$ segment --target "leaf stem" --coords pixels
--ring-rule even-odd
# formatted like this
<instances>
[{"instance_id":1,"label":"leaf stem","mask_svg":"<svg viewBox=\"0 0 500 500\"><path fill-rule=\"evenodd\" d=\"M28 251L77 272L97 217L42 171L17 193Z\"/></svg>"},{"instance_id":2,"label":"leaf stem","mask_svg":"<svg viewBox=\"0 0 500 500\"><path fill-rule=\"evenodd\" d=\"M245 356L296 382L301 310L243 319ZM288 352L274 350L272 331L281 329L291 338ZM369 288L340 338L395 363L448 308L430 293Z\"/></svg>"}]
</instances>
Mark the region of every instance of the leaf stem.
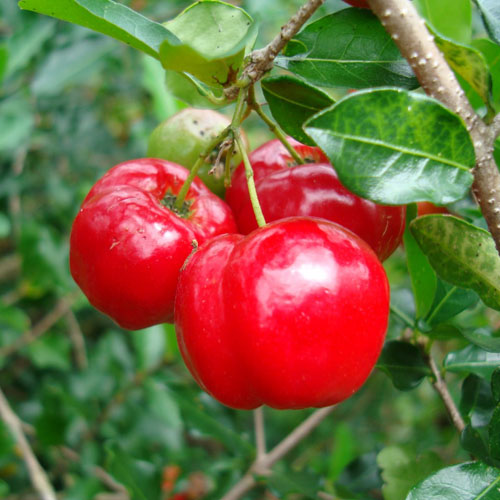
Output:
<instances>
[{"instance_id":1,"label":"leaf stem","mask_svg":"<svg viewBox=\"0 0 500 500\"><path fill-rule=\"evenodd\" d=\"M293 158L298 165L306 163L304 160L293 147L288 140L286 136L281 129L273 120L268 117L262 109L262 106L257 102L253 85L249 87L248 101L250 106L266 124L272 133L277 137L287 150Z\"/></svg>"},{"instance_id":2,"label":"leaf stem","mask_svg":"<svg viewBox=\"0 0 500 500\"><path fill-rule=\"evenodd\" d=\"M198 172L205 160L213 151L231 132L231 126L228 126L210 142L200 155L190 171L188 176L184 182L176 198L174 208L179 211L182 209L185 200L190 187Z\"/></svg>"},{"instance_id":3,"label":"leaf stem","mask_svg":"<svg viewBox=\"0 0 500 500\"><path fill-rule=\"evenodd\" d=\"M415 327L415 323L408 315L392 304L390 306L390 310L391 312L405 323L408 328L414 329Z\"/></svg>"},{"instance_id":4,"label":"leaf stem","mask_svg":"<svg viewBox=\"0 0 500 500\"><path fill-rule=\"evenodd\" d=\"M434 319L437 314L442 308L453 294L459 289L455 286L453 286L443 298L432 312L428 318L426 319L427 323L431 324L433 319Z\"/></svg>"},{"instance_id":5,"label":"leaf stem","mask_svg":"<svg viewBox=\"0 0 500 500\"><path fill-rule=\"evenodd\" d=\"M241 152L244 164L248 187L249 195L256 220L259 227L263 227L266 223L258 198L255 183L253 170L239 133L239 131L235 131L235 140L240 152Z\"/></svg>"}]
</instances>

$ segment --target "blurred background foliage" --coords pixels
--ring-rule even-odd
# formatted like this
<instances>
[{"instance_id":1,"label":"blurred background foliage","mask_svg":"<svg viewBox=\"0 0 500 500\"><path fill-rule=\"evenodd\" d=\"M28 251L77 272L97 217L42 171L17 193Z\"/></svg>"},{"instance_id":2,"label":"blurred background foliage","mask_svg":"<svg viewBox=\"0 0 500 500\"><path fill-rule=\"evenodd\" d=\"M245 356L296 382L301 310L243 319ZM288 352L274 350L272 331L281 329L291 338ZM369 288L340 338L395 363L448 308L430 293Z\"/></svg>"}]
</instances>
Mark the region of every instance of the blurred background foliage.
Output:
<instances>
[{"instance_id":1,"label":"blurred background foliage","mask_svg":"<svg viewBox=\"0 0 500 500\"><path fill-rule=\"evenodd\" d=\"M68 270L68 237L72 221L87 190L108 169L119 162L145 155L148 136L156 124L185 105L170 94L157 63L122 44L79 27L19 10L15 0L2 0L0 8L0 385L24 425L34 450L54 486L65 500L120 498L167 499L182 491L186 498L218 499L240 476L254 458L252 414L223 407L198 389L180 359L172 325L157 326L141 332L127 333L91 307L73 283ZM318 490L340 498L399 500L405 498L409 487L436 468L468 459L430 383L415 384L416 390L399 392L386 375L377 370L359 393L344 403L284 460L278 463L266 487L255 490L244 498L315 498ZM34 499L24 463L7 429L0 423L0 499ZM238 3L261 23L258 47L268 42L303 1L299 0L246 0ZM410 315L414 306L402 249L386 263L396 304ZM268 446L273 446L305 418L309 411L266 411ZM183 0L130 0L127 4L158 22L173 17L190 3ZM459 320L474 327L498 324L499 318L479 305L461 314ZM267 129L252 117L246 125L252 149L271 137ZM406 325L392 318L389 338L400 337ZM338 0L320 9L317 16L346 7ZM459 400L461 380L459 375L450 384L453 395ZM443 344L442 353L466 344L455 339Z\"/></svg>"}]
</instances>

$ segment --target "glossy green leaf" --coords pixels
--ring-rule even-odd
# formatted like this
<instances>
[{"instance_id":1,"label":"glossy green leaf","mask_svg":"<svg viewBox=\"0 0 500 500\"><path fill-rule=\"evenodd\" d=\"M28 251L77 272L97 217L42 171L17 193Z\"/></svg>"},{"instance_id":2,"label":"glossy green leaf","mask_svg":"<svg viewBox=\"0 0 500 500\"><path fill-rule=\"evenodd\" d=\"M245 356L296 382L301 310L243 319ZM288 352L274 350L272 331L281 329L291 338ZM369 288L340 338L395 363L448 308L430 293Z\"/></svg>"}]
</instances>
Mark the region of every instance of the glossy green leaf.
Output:
<instances>
[{"instance_id":1,"label":"glossy green leaf","mask_svg":"<svg viewBox=\"0 0 500 500\"><path fill-rule=\"evenodd\" d=\"M2 81L6 72L8 57L9 53L7 47L4 45L0 45L0 82Z\"/></svg>"},{"instance_id":2,"label":"glossy green leaf","mask_svg":"<svg viewBox=\"0 0 500 500\"><path fill-rule=\"evenodd\" d=\"M437 325L446 321L454 317L463 311L476 305L479 300L478 296L474 291L451 285L441 280L438 280L435 297L429 314L426 320L429 325Z\"/></svg>"},{"instance_id":3,"label":"glossy green leaf","mask_svg":"<svg viewBox=\"0 0 500 500\"><path fill-rule=\"evenodd\" d=\"M434 215L417 218L412 222L410 227L413 234L439 276L448 282L461 287L473 289L489 307L500 309L500 259L496 250L493 240L488 232L453 216Z\"/></svg>"},{"instance_id":4,"label":"glossy green leaf","mask_svg":"<svg viewBox=\"0 0 500 500\"><path fill-rule=\"evenodd\" d=\"M267 78L262 80L261 85L263 93L273 117L283 130L288 134L300 142L305 144L314 145L310 138L306 135L302 128L303 123L313 115L333 104L333 99L327 94L321 90L303 81L293 77L285 75Z\"/></svg>"},{"instance_id":5,"label":"glossy green leaf","mask_svg":"<svg viewBox=\"0 0 500 500\"><path fill-rule=\"evenodd\" d=\"M369 10L352 8L339 11L309 24L289 42L284 51L284 56L276 58L276 62L278 66L288 70L313 84L325 87L339 87L362 88L392 85L411 89L418 87L418 83L408 63L402 57L397 47L379 21Z\"/></svg>"},{"instance_id":6,"label":"glossy green leaf","mask_svg":"<svg viewBox=\"0 0 500 500\"><path fill-rule=\"evenodd\" d=\"M475 345L486 351L491 352L500 353L500 337L495 337L490 334L492 333L485 329L471 330L464 329L462 333L465 338Z\"/></svg>"},{"instance_id":7,"label":"glossy green leaf","mask_svg":"<svg viewBox=\"0 0 500 500\"><path fill-rule=\"evenodd\" d=\"M415 299L417 318L422 318L426 316L432 306L436 290L437 282L437 278L435 273L427 258L418 245L415 239L409 229L409 224L416 215L416 206L414 205L407 209L407 213L406 226L404 234L404 245L408 269L410 275L413 294Z\"/></svg>"},{"instance_id":8,"label":"glossy green leaf","mask_svg":"<svg viewBox=\"0 0 500 500\"><path fill-rule=\"evenodd\" d=\"M444 362L444 366L448 371L460 373L473 373L488 380L490 379L493 372L500 364L500 354L488 352L474 345L470 345L461 350L449 352L445 358Z\"/></svg>"},{"instance_id":9,"label":"glossy green leaf","mask_svg":"<svg viewBox=\"0 0 500 500\"><path fill-rule=\"evenodd\" d=\"M500 497L498 490L500 483L500 470L486 465L480 462L474 462L472 463L466 463L445 468L432 475L411 490L406 500L498 500Z\"/></svg>"},{"instance_id":10,"label":"glossy green leaf","mask_svg":"<svg viewBox=\"0 0 500 500\"><path fill-rule=\"evenodd\" d=\"M488 424L496 405L492 395L490 384L486 379L473 374L467 376L462 384L460 404L459 406L460 412L465 419L469 423L474 427L482 427Z\"/></svg>"},{"instance_id":11,"label":"glossy green leaf","mask_svg":"<svg viewBox=\"0 0 500 500\"><path fill-rule=\"evenodd\" d=\"M437 1L431 0L413 0L418 11L434 29L442 35L458 42L465 43L469 43L471 38L472 30L472 12L470 0L441 0Z\"/></svg>"},{"instance_id":12,"label":"glossy green leaf","mask_svg":"<svg viewBox=\"0 0 500 500\"><path fill-rule=\"evenodd\" d=\"M400 390L411 390L418 386L425 377L431 374L430 370L419 348L407 342L395 340L391 340L386 342L383 349L376 366L387 374L391 379L395 387Z\"/></svg>"},{"instance_id":13,"label":"glossy green leaf","mask_svg":"<svg viewBox=\"0 0 500 500\"><path fill-rule=\"evenodd\" d=\"M487 462L489 458L489 448L486 434L484 429L479 429L472 427L470 424L465 427L460 436L460 442L462 447L476 458Z\"/></svg>"},{"instance_id":14,"label":"glossy green leaf","mask_svg":"<svg viewBox=\"0 0 500 500\"><path fill-rule=\"evenodd\" d=\"M485 58L480 51L470 46L458 43L434 33L435 42L443 54L450 67L464 79L475 91L481 98L484 103L489 105L491 88L491 79L487 62Z\"/></svg>"},{"instance_id":15,"label":"glossy green leaf","mask_svg":"<svg viewBox=\"0 0 500 500\"><path fill-rule=\"evenodd\" d=\"M121 41L154 57L159 58L159 49L162 42L167 39L173 44L179 43L178 39L165 27L148 19L126 6L111 0L49 0L19 0L20 9L30 10L89 28Z\"/></svg>"},{"instance_id":16,"label":"glossy green leaf","mask_svg":"<svg viewBox=\"0 0 500 500\"><path fill-rule=\"evenodd\" d=\"M500 460L500 403L496 408L492 416L490 423L488 427L490 455L496 460Z\"/></svg>"},{"instance_id":17,"label":"glossy green leaf","mask_svg":"<svg viewBox=\"0 0 500 500\"><path fill-rule=\"evenodd\" d=\"M472 46L481 52L488 64L492 82L492 100L497 109L500 107L500 45L496 44L488 39L476 39L472 41Z\"/></svg>"},{"instance_id":18,"label":"glossy green leaf","mask_svg":"<svg viewBox=\"0 0 500 500\"><path fill-rule=\"evenodd\" d=\"M500 5L497 0L475 0L480 10L483 17L484 22L490 36L500 45Z\"/></svg>"},{"instance_id":19,"label":"glossy green leaf","mask_svg":"<svg viewBox=\"0 0 500 500\"><path fill-rule=\"evenodd\" d=\"M396 446L390 446L383 449L377 456L377 463L381 469L384 482L382 489L384 500L404 500L411 488L430 474L443 466L443 462L436 453L429 451L417 457L415 452L408 447Z\"/></svg>"},{"instance_id":20,"label":"glossy green leaf","mask_svg":"<svg viewBox=\"0 0 500 500\"><path fill-rule=\"evenodd\" d=\"M381 89L373 91L360 91L346 97L327 110L319 113L306 122L305 131L325 152L335 166L341 181L350 190L361 196L383 204L403 204L425 200L441 205L463 198L467 193L473 181L471 170L475 161L474 148L462 120L436 101L424 95L395 89Z\"/></svg>"},{"instance_id":21,"label":"glossy green leaf","mask_svg":"<svg viewBox=\"0 0 500 500\"><path fill-rule=\"evenodd\" d=\"M234 80L243 60L246 50L252 46L255 40L257 26L245 11L232 5L216 0L207 0L193 4L172 20L164 24L168 29L177 36L181 43L167 39L162 44L160 48L160 59L164 68L181 72L186 72L210 85L218 84L223 85L229 83Z\"/></svg>"}]
</instances>

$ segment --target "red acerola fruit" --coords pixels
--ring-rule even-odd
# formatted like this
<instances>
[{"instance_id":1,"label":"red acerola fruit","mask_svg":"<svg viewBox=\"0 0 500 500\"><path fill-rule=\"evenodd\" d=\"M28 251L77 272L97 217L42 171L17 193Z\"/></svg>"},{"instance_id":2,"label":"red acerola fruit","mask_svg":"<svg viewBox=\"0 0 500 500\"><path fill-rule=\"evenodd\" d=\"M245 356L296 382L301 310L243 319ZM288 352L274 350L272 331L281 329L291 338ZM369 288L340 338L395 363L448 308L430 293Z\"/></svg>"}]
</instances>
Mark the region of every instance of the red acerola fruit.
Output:
<instances>
[{"instance_id":1,"label":"red acerola fruit","mask_svg":"<svg viewBox=\"0 0 500 500\"><path fill-rule=\"evenodd\" d=\"M199 179L195 179L187 194L183 210L179 214L172 209L176 197L189 172L182 166L163 160L145 158L122 163L109 170L93 187L85 199L73 224L70 241L70 269L74 279L94 307L113 318L121 327L132 330L140 329L159 323L172 321L175 290L180 269L195 244L200 244L214 236L236 231L234 220L228 205L208 190Z\"/></svg>"},{"instance_id":2,"label":"red acerola fruit","mask_svg":"<svg viewBox=\"0 0 500 500\"><path fill-rule=\"evenodd\" d=\"M373 369L383 344L389 315L389 287L384 269L373 251L363 240L339 225L322 219L307 217L294 217L271 223L245 236L233 234L215 238L199 248L189 259L180 276L175 305L175 323L180 349L188 368L201 387L222 403L234 408L251 409L264 404L278 409L291 409L328 406L343 401L359 389Z\"/></svg>"},{"instance_id":3,"label":"red acerola fruit","mask_svg":"<svg viewBox=\"0 0 500 500\"><path fill-rule=\"evenodd\" d=\"M290 142L307 164L297 165L289 153L277 138L264 144L248 155L253 168L257 194L266 222L273 221L292 216L309 216L320 217L337 223L354 232L368 243L382 261L389 257L400 244L404 232L406 207L380 205L355 195L342 185L335 171L319 148L303 145L292 139ZM226 200L233 211L239 231L243 234L247 234L258 227L248 193L244 165L240 164L233 174L232 184L226 193Z\"/></svg>"}]
</instances>

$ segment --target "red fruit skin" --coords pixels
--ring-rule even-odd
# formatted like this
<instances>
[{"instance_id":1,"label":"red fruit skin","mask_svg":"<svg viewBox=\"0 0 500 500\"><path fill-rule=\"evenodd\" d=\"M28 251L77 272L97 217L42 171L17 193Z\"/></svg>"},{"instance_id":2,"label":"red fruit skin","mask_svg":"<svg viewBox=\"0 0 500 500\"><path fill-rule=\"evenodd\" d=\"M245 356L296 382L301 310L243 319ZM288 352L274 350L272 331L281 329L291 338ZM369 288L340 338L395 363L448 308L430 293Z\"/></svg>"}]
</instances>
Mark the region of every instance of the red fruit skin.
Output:
<instances>
[{"instance_id":1,"label":"red fruit skin","mask_svg":"<svg viewBox=\"0 0 500 500\"><path fill-rule=\"evenodd\" d=\"M389 206L379 205L355 195L342 185L335 171L319 149L303 145L294 141L293 145L301 156L312 158L318 162L302 165L295 165L292 158L278 140L273 140L251 153L249 158L254 169L256 189L265 220L269 222L292 216L311 216L324 218L337 223L352 231L368 243L382 261L388 258L395 250L401 242L405 226L406 206ZM258 227L248 194L247 183L244 173L244 166L240 165L234 173L231 187L227 190L226 199L233 210L239 231L243 234L247 234Z\"/></svg>"},{"instance_id":2,"label":"red fruit skin","mask_svg":"<svg viewBox=\"0 0 500 500\"><path fill-rule=\"evenodd\" d=\"M221 402L234 408L249 409L265 404L274 408L287 409L328 406L348 398L363 384L373 368L383 345L389 313L389 288L384 269L371 248L357 236L335 223L310 217L293 217L269 224L240 239L234 236L223 236L210 241L199 249L181 273L176 301L175 321L180 347L188 367L203 388Z\"/></svg>"},{"instance_id":3,"label":"red fruit skin","mask_svg":"<svg viewBox=\"0 0 500 500\"><path fill-rule=\"evenodd\" d=\"M437 206L430 202L417 202L417 216L429 215L436 214L450 214L449 210L445 207L441 206Z\"/></svg>"},{"instance_id":4,"label":"red fruit skin","mask_svg":"<svg viewBox=\"0 0 500 500\"><path fill-rule=\"evenodd\" d=\"M352 6L360 8L364 8L368 9L370 8L366 0L344 0L344 2L345 2Z\"/></svg>"},{"instance_id":5,"label":"red fruit skin","mask_svg":"<svg viewBox=\"0 0 500 500\"><path fill-rule=\"evenodd\" d=\"M192 183L186 199L190 204L188 217L182 218L161 203L167 192L176 195L187 177L188 170L171 162L155 159L139 159L122 163L112 168L93 187L85 199L73 225L70 240L70 269L74 279L94 307L111 317L122 327L131 330L141 329L159 323L172 321L175 291L180 268L193 248L193 240L199 244L216 235L235 231L236 227L229 207L212 193L197 179Z\"/></svg>"}]
</instances>

